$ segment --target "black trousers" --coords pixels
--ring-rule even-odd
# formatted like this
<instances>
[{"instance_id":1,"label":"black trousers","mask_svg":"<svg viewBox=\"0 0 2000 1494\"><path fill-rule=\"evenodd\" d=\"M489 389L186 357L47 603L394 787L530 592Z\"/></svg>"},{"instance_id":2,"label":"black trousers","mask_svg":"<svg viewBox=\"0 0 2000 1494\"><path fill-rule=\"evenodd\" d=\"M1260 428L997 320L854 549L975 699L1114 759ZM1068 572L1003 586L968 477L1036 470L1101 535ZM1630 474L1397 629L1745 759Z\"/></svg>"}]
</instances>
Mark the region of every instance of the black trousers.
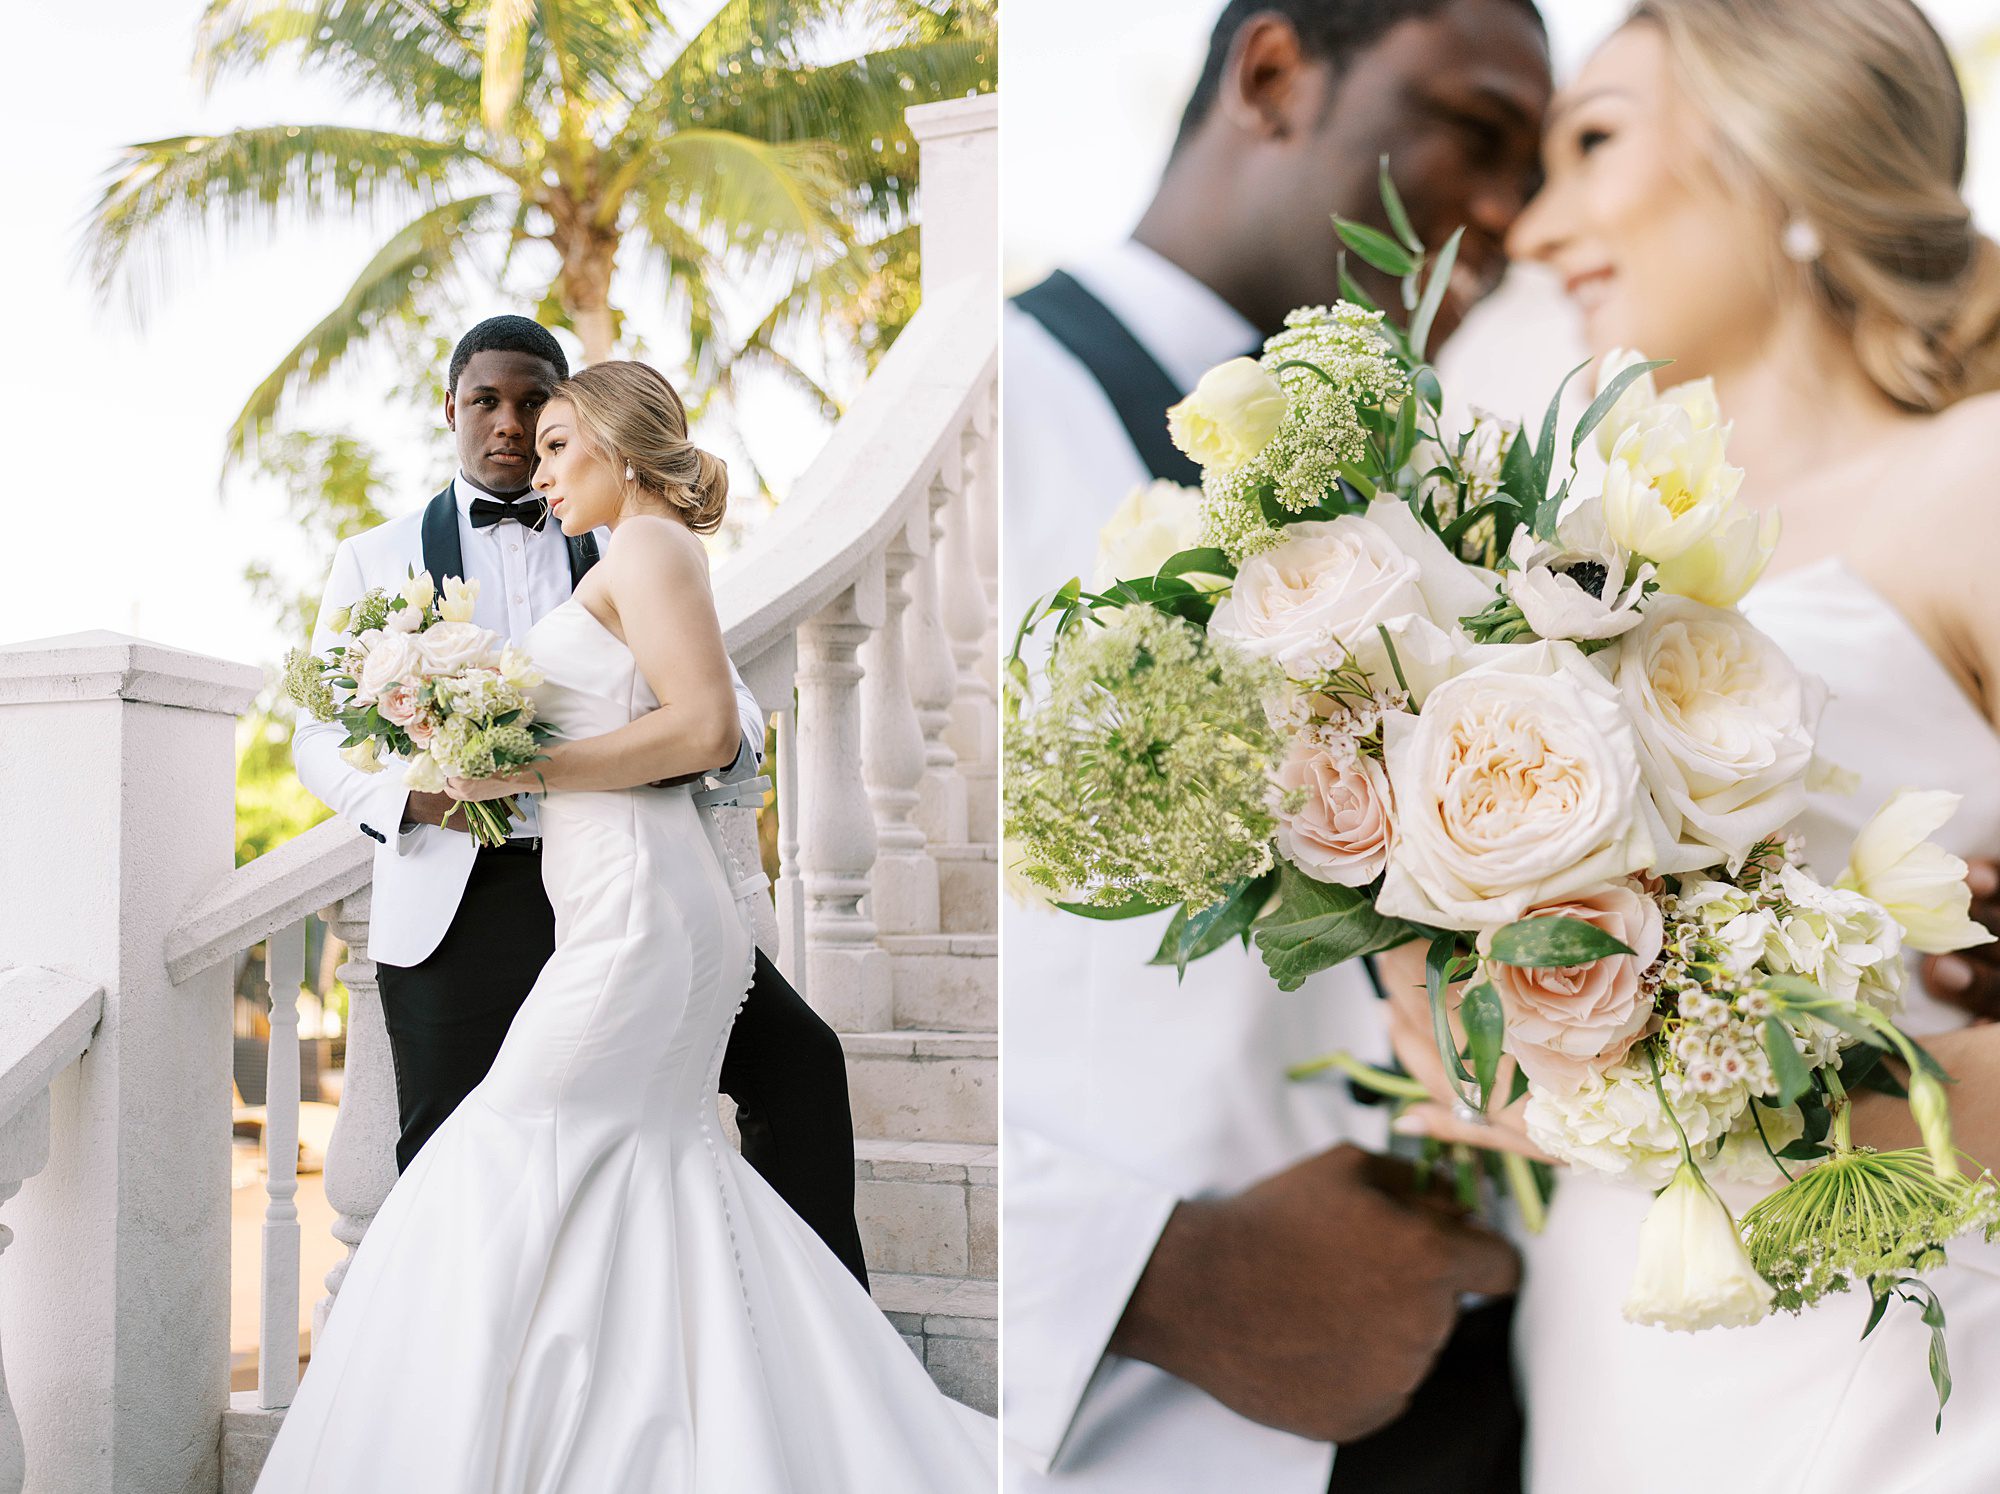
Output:
<instances>
[{"instance_id":1,"label":"black trousers","mask_svg":"<svg viewBox=\"0 0 2000 1494\"><path fill-rule=\"evenodd\" d=\"M396 1079L400 1125L397 1158L399 1172L490 1069L515 1015L554 948L554 919L536 855L481 850L452 924L433 954L415 967L377 966ZM720 1086L735 1102L744 1156L866 1287L867 1275L855 1219L853 1130L842 1047L837 1037L759 951L751 990L728 1039Z\"/></svg>"},{"instance_id":2,"label":"black trousers","mask_svg":"<svg viewBox=\"0 0 2000 1494\"><path fill-rule=\"evenodd\" d=\"M1523 1421L1511 1373L1510 1340L1514 1301L1509 1299L1473 1308L1462 1316L1431 1372L1400 1417L1369 1436L1338 1448L1328 1494L1520 1494Z\"/></svg>"}]
</instances>

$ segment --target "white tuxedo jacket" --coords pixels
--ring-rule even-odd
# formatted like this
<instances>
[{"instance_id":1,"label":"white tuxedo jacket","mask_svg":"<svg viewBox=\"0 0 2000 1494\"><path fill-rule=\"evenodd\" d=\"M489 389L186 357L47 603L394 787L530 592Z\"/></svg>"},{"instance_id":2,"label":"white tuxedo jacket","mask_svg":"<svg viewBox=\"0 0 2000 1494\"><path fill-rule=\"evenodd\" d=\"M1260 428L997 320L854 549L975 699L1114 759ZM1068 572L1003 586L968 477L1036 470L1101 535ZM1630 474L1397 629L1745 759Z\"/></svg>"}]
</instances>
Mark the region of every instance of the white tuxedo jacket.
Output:
<instances>
[{"instance_id":1,"label":"white tuxedo jacket","mask_svg":"<svg viewBox=\"0 0 2000 1494\"><path fill-rule=\"evenodd\" d=\"M1189 966L1185 982L1148 965L1168 915L1113 923L1009 904L1004 908L1004 1326L1003 1389L1007 1489L1015 1494L1205 1494L1221 1490L1323 1494L1335 1451L1242 1418L1199 1390L1147 1364L1105 1354L1106 1344L1177 1200L1234 1191L1344 1138L1379 1148L1386 1139L1386 1119L1335 1084L1287 1084L1285 1067L1340 1047L1381 1060L1389 1048L1365 975L1356 965L1324 972L1295 993L1279 992L1256 953L1234 945ZM1150 479L1092 375L1034 320L1011 305L1005 313L1005 617L1020 617L1036 595L1094 569L1097 531L1128 492ZM1184 390L1209 367L1256 345L1255 330L1206 288L1152 252L1130 242L1071 272L1112 309Z\"/></svg>"},{"instance_id":2,"label":"white tuxedo jacket","mask_svg":"<svg viewBox=\"0 0 2000 1494\"><path fill-rule=\"evenodd\" d=\"M478 851L472 836L462 830L423 825L400 829L408 792L398 765L370 775L348 766L338 754L347 733L339 724L304 720L297 726L293 741L294 766L301 783L345 821L376 841L368 953L379 962L399 966L417 965L435 950L455 915ZM423 508L346 540L337 547L311 648L318 653L336 641L324 620L374 587L399 590L412 569L424 570ZM731 664L745 742L735 762L716 778L735 779L753 775L761 761L765 728L763 711ZM474 621L519 642L494 578L483 577ZM538 533L505 524L523 543L567 548L554 520ZM596 532L598 546L608 543L608 531Z\"/></svg>"}]
</instances>

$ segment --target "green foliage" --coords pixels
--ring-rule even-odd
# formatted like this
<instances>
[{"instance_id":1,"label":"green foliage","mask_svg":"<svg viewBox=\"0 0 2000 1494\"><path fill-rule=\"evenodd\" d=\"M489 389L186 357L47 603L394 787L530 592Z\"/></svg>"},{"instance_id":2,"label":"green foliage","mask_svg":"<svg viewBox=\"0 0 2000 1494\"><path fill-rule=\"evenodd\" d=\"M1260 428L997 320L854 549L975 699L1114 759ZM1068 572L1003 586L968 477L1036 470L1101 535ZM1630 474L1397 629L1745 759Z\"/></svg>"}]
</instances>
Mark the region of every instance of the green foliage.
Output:
<instances>
[{"instance_id":1,"label":"green foliage","mask_svg":"<svg viewBox=\"0 0 2000 1494\"><path fill-rule=\"evenodd\" d=\"M1280 989L1297 990L1312 973L1352 959L1395 947L1413 937L1409 925L1376 913L1368 892L1313 880L1288 863L1280 866L1279 905L1255 926L1254 939Z\"/></svg>"},{"instance_id":2,"label":"green foliage","mask_svg":"<svg viewBox=\"0 0 2000 1494\"><path fill-rule=\"evenodd\" d=\"M452 311L467 266L500 260L504 274L535 277L520 298L578 332L592 361L609 355L621 319L609 296L620 259L661 269L684 304L695 356L691 398L727 391L732 368L748 359L812 383L780 349L784 333L804 326L837 328L872 362L916 305L915 240L909 232L917 153L902 116L910 105L992 89L996 70L994 6L980 0L731 0L689 34L654 0L209 0L197 33L196 70L206 83L283 64L329 79L380 111L380 128L288 123L138 142L120 151L86 231L85 258L102 291L123 283L141 304L175 242L336 214L381 214L398 224L359 278L251 392L229 435L231 461L259 450L286 404L325 379L368 341ZM742 337L717 306L774 285L766 310Z\"/></svg>"},{"instance_id":3,"label":"green foliage","mask_svg":"<svg viewBox=\"0 0 2000 1494\"><path fill-rule=\"evenodd\" d=\"M1530 917L1507 925L1494 932L1487 958L1495 963L1528 968L1566 967L1589 963L1614 955L1631 955L1635 952L1618 938L1583 920L1564 917Z\"/></svg>"},{"instance_id":4,"label":"green foliage","mask_svg":"<svg viewBox=\"0 0 2000 1494\"><path fill-rule=\"evenodd\" d=\"M239 727L236 791L236 863L239 867L330 817L331 811L308 793L293 774L290 749L291 727L290 712L256 712L245 717Z\"/></svg>"}]
</instances>

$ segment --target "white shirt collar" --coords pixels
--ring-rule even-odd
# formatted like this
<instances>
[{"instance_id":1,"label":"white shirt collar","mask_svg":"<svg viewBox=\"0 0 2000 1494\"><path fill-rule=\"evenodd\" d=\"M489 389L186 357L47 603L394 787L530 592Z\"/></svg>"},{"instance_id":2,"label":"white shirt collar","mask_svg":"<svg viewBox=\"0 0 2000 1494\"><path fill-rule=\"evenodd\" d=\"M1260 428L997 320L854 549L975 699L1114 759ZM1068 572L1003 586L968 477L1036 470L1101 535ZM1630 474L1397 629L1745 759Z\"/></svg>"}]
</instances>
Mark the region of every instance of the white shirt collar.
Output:
<instances>
[{"instance_id":1,"label":"white shirt collar","mask_svg":"<svg viewBox=\"0 0 2000 1494\"><path fill-rule=\"evenodd\" d=\"M1261 346L1262 337L1251 323L1207 285L1155 251L1129 238L1084 259L1073 271L1153 355L1180 389L1191 389L1208 369L1230 358L1250 353Z\"/></svg>"}]
</instances>

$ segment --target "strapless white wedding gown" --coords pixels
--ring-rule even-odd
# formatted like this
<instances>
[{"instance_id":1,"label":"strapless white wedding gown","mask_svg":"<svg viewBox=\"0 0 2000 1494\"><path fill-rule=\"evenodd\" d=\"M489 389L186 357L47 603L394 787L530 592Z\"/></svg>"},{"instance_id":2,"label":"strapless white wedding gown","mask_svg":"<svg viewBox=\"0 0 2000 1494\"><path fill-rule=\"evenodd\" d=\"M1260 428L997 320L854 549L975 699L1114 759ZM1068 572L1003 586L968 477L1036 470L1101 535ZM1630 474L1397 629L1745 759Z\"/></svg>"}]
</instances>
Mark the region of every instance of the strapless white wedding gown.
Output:
<instances>
[{"instance_id":1,"label":"strapless white wedding gown","mask_svg":"<svg viewBox=\"0 0 2000 1494\"><path fill-rule=\"evenodd\" d=\"M753 944L711 817L681 788L549 794L542 802L544 879L556 913L557 944L485 1079L428 1142L385 1200L358 1251L256 1488L262 1494L890 1494L987 1494L996 1483L996 1425L944 1396L854 1278L720 1134L716 1082L727 1035L751 979ZM536 695L543 717L569 738L622 727L657 704L629 651L574 599L543 618L525 642L547 679Z\"/></svg>"},{"instance_id":2,"label":"strapless white wedding gown","mask_svg":"<svg viewBox=\"0 0 2000 1494\"><path fill-rule=\"evenodd\" d=\"M1650 1193L1569 1174L1558 1187L1544 1234L1522 1240L1527 1265L1516 1325L1516 1356L1529 1423L1528 1494L1806 1494L1989 1494L2000 1489L2000 1248L1968 1237L1949 1246L1950 1266L1926 1276L1945 1304L1954 1387L1941 1434L1934 1434L1935 1398L1926 1370L1929 1336L1912 1307L1894 1303L1871 1338L1860 1341L1870 1304L1863 1290L1836 1297L1798 1317L1778 1314L1751 1328L1684 1334L1627 1324L1620 1314ZM1829 880L1843 867L1854 834L1899 786L1948 789L1965 797L1939 839L1960 856L2000 851L2000 738L1903 617L1845 565L1829 559L1757 586L1742 609L1803 668L1820 674L1831 688L1819 742L1821 755L1862 779L1852 796L1815 795L1802 825L1813 870ZM1915 1036L1961 1026L1966 1018L1924 996L1912 960L1903 1026ZM1737 1216L1766 1188L1719 1186Z\"/></svg>"}]
</instances>

